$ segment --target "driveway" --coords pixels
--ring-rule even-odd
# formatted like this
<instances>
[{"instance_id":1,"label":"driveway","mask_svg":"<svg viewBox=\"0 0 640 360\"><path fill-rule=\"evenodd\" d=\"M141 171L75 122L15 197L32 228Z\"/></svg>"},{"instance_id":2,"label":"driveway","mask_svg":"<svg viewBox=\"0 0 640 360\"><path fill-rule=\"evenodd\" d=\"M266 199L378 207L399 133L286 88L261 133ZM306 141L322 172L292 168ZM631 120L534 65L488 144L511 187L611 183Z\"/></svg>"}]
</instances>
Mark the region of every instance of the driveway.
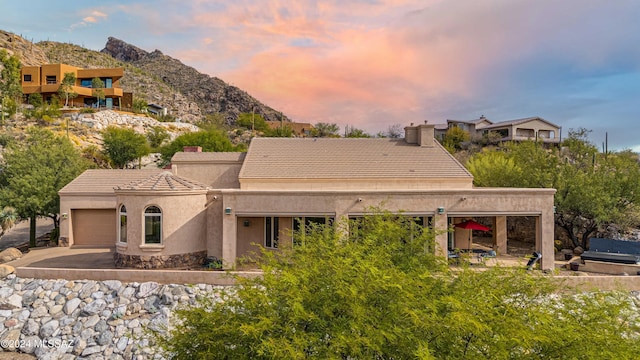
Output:
<instances>
[{"instance_id":1,"label":"driveway","mask_svg":"<svg viewBox=\"0 0 640 360\"><path fill-rule=\"evenodd\" d=\"M114 269L115 265L113 257L114 248L79 248L57 247L43 247L39 248L32 248L30 252L23 255L23 257L7 263L15 268L22 267L63 268L74 269Z\"/></svg>"},{"instance_id":2,"label":"driveway","mask_svg":"<svg viewBox=\"0 0 640 360\"><path fill-rule=\"evenodd\" d=\"M29 234L30 228L28 219L17 224L0 237L0 251L10 247L15 247L29 242ZM52 230L54 226L51 218L41 217L36 219L36 237L43 235Z\"/></svg>"}]
</instances>

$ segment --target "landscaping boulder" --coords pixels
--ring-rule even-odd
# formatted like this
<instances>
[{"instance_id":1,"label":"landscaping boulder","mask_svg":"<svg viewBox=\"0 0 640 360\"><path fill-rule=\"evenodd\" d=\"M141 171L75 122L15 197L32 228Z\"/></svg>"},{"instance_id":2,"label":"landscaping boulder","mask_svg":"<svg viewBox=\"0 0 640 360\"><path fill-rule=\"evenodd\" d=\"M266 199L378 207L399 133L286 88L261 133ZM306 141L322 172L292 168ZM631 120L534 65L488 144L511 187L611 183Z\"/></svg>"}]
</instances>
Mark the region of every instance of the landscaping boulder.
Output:
<instances>
[{"instance_id":1,"label":"landscaping boulder","mask_svg":"<svg viewBox=\"0 0 640 360\"><path fill-rule=\"evenodd\" d=\"M4 264L0 265L0 278L3 278L10 274L14 273L15 270L14 267L13 267L9 265Z\"/></svg>"},{"instance_id":2,"label":"landscaping boulder","mask_svg":"<svg viewBox=\"0 0 640 360\"><path fill-rule=\"evenodd\" d=\"M18 259L22 257L22 252L19 250L15 248L8 248L0 252L0 264Z\"/></svg>"}]
</instances>

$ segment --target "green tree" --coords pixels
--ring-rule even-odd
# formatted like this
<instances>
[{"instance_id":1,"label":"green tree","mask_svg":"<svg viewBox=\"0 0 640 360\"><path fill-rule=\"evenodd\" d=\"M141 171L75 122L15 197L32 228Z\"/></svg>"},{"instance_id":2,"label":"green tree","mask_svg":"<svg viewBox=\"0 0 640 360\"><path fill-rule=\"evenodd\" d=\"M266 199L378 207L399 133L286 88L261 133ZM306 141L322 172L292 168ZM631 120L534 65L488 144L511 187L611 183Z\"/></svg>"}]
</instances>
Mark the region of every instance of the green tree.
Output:
<instances>
[{"instance_id":1,"label":"green tree","mask_svg":"<svg viewBox=\"0 0 640 360\"><path fill-rule=\"evenodd\" d=\"M146 135L148 141L150 146L153 150L157 150L164 142L170 138L170 136L166 129L162 126L154 126L149 129Z\"/></svg>"},{"instance_id":2,"label":"green tree","mask_svg":"<svg viewBox=\"0 0 640 360\"><path fill-rule=\"evenodd\" d=\"M5 206L0 212L0 237L6 231L14 226L18 220L18 215L14 207Z\"/></svg>"},{"instance_id":3,"label":"green tree","mask_svg":"<svg viewBox=\"0 0 640 360\"><path fill-rule=\"evenodd\" d=\"M622 230L632 229L640 225L640 182L640 168L636 154L629 151L600 154L595 146L589 143L587 138L589 131L584 129L569 130L569 136L564 142L561 150L544 148L542 144L531 141L505 144L503 149L490 151L486 150L471 157L466 166L474 176L474 185L487 187L498 186L502 187L555 188L556 224L566 232L574 247L588 248L588 239L612 223Z\"/></svg>"},{"instance_id":4,"label":"green tree","mask_svg":"<svg viewBox=\"0 0 640 360\"><path fill-rule=\"evenodd\" d=\"M448 129L444 135L442 140L442 144L451 154L458 150L462 149L462 143L466 142L470 140L470 134L466 131L459 127L455 126Z\"/></svg>"},{"instance_id":5,"label":"green tree","mask_svg":"<svg viewBox=\"0 0 640 360\"><path fill-rule=\"evenodd\" d=\"M589 244L588 240L607 224L614 224L623 230L636 228L640 223L640 167L634 157L629 151L620 153L600 154L591 166L567 161L560 169L557 181L554 185L557 190L555 201L557 213L556 222L567 234L574 246L580 246L586 250Z\"/></svg>"},{"instance_id":6,"label":"green tree","mask_svg":"<svg viewBox=\"0 0 640 360\"><path fill-rule=\"evenodd\" d=\"M344 137L347 138L370 138L371 136L363 130L361 129L356 128L352 126L347 125L345 128L345 132Z\"/></svg>"},{"instance_id":7,"label":"green tree","mask_svg":"<svg viewBox=\"0 0 640 360\"><path fill-rule=\"evenodd\" d=\"M39 93L34 93L29 95L29 104L30 104L36 109L42 108L44 104L43 98L41 94Z\"/></svg>"},{"instance_id":8,"label":"green tree","mask_svg":"<svg viewBox=\"0 0 640 360\"><path fill-rule=\"evenodd\" d=\"M224 291L220 299L200 299L198 306L179 310L170 330L157 334L160 345L175 359L437 359L482 359L574 359L577 353L586 358L637 358L640 354L637 339L640 330L627 294L593 293L587 295L559 293L550 278L528 274L523 270L511 270L498 267L480 271L464 268L453 271L434 255L433 231L417 226L413 218L376 211L347 225L350 229L358 229L357 236L344 237L345 224L308 227L292 235L305 240L299 246L280 246L279 252L262 250L260 265L264 275L251 279L235 276L238 286Z\"/></svg>"},{"instance_id":9,"label":"green tree","mask_svg":"<svg viewBox=\"0 0 640 360\"><path fill-rule=\"evenodd\" d=\"M58 191L91 165L82 157L66 137L56 136L49 130L38 128L30 128L26 131L27 136L24 141L11 143L5 153L0 174L1 197L4 203L15 208L20 218L30 218L30 246L35 246L35 228L37 216L47 216L53 219L55 228L59 228L59 202Z\"/></svg>"},{"instance_id":10,"label":"green tree","mask_svg":"<svg viewBox=\"0 0 640 360\"><path fill-rule=\"evenodd\" d=\"M110 168L110 160L108 156L97 146L92 143L81 150L81 156L90 161L99 168L106 169Z\"/></svg>"},{"instance_id":11,"label":"green tree","mask_svg":"<svg viewBox=\"0 0 640 360\"><path fill-rule=\"evenodd\" d=\"M310 133L312 137L339 137L339 133L340 129L338 125L334 123L325 123L321 122L315 124L313 128L311 129Z\"/></svg>"},{"instance_id":12,"label":"green tree","mask_svg":"<svg viewBox=\"0 0 640 360\"><path fill-rule=\"evenodd\" d=\"M65 102L64 106L67 107L69 102L69 99L77 97L79 95L73 91L77 79L75 73L71 72L65 72L64 75L63 80L61 81L58 93L61 98L65 98Z\"/></svg>"},{"instance_id":13,"label":"green tree","mask_svg":"<svg viewBox=\"0 0 640 360\"><path fill-rule=\"evenodd\" d=\"M226 134L218 130L211 129L211 130L202 131L187 133L179 136L169 144L166 145L160 148L161 158L160 166L166 166L176 152L182 151L185 146L201 146L204 152L222 152L243 151L241 147L233 145Z\"/></svg>"},{"instance_id":14,"label":"green tree","mask_svg":"<svg viewBox=\"0 0 640 360\"><path fill-rule=\"evenodd\" d=\"M238 116L237 125L246 128L250 130L265 131L269 129L269 127L265 120L263 116L259 114L247 113L240 113Z\"/></svg>"},{"instance_id":15,"label":"green tree","mask_svg":"<svg viewBox=\"0 0 640 360\"><path fill-rule=\"evenodd\" d=\"M124 169L132 161L149 154L150 150L145 136L137 133L131 129L121 128L113 126L109 126L102 132L104 153L108 156L115 167Z\"/></svg>"},{"instance_id":16,"label":"green tree","mask_svg":"<svg viewBox=\"0 0 640 360\"><path fill-rule=\"evenodd\" d=\"M105 86L104 82L99 78L98 79L97 77L92 79L92 84L93 94L98 102L98 107L100 107L100 102L104 100L105 100L105 94L104 90Z\"/></svg>"},{"instance_id":17,"label":"green tree","mask_svg":"<svg viewBox=\"0 0 640 360\"><path fill-rule=\"evenodd\" d=\"M522 175L523 171L521 167L517 165L513 158L510 158L505 152L485 150L476 154L469 159L466 166L469 171L474 177L474 185L482 187L519 187L523 179Z\"/></svg>"},{"instance_id":18,"label":"green tree","mask_svg":"<svg viewBox=\"0 0 640 360\"><path fill-rule=\"evenodd\" d=\"M15 113L19 99L22 94L22 89L20 75L21 74L20 70L21 66L18 57L14 55L9 55L5 49L0 49L0 64L3 68L0 72L0 95L2 100L1 109L1 119L0 124L4 122L5 114L9 109L8 114L10 117Z\"/></svg>"},{"instance_id":19,"label":"green tree","mask_svg":"<svg viewBox=\"0 0 640 360\"><path fill-rule=\"evenodd\" d=\"M144 113L148 112L147 111L148 104L146 100L141 98L136 98L133 100L132 107L132 111L137 114Z\"/></svg>"}]
</instances>

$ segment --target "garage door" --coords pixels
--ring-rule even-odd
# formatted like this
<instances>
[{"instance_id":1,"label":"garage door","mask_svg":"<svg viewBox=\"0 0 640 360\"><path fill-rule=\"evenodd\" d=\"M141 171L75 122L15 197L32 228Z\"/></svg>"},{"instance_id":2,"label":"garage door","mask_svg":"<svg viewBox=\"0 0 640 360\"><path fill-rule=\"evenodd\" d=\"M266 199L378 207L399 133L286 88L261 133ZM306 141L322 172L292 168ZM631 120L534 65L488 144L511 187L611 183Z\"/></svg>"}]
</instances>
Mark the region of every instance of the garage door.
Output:
<instances>
[{"instance_id":1,"label":"garage door","mask_svg":"<svg viewBox=\"0 0 640 360\"><path fill-rule=\"evenodd\" d=\"M117 240L116 227L116 209L80 209L78 210L72 210L73 238L74 242L74 246L114 246Z\"/></svg>"}]
</instances>

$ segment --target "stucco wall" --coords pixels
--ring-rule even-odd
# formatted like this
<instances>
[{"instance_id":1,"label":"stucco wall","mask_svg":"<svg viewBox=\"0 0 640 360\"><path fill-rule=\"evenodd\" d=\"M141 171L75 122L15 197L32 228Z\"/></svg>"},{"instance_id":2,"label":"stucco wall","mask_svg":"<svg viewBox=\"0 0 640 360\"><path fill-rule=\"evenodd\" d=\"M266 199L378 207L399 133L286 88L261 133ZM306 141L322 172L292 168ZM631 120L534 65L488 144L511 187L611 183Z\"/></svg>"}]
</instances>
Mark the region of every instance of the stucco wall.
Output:
<instances>
[{"instance_id":1,"label":"stucco wall","mask_svg":"<svg viewBox=\"0 0 640 360\"><path fill-rule=\"evenodd\" d=\"M436 229L445 230L447 217L513 215L529 215L538 217L537 229L539 236L537 247L543 254L543 268L553 268L553 196L556 190L550 189L472 189L470 190L445 191L369 192L364 191L354 192L267 192L227 190L220 193L223 208L230 208L230 214L222 217L223 227L223 257L228 260L234 259L240 250L235 243L238 224L236 217L276 216L323 215L330 215L340 219L351 214L364 214L372 207L378 206L391 211L402 211L417 215L434 216ZM441 254L446 253L447 233L438 235L437 241ZM444 214L436 215L439 207L444 208Z\"/></svg>"},{"instance_id":2,"label":"stucco wall","mask_svg":"<svg viewBox=\"0 0 640 360\"><path fill-rule=\"evenodd\" d=\"M215 189L235 189L240 188L238 177L242 164L241 162L222 162L218 163L208 162L172 162L172 171L179 176L194 180L207 185Z\"/></svg>"},{"instance_id":3,"label":"stucco wall","mask_svg":"<svg viewBox=\"0 0 640 360\"><path fill-rule=\"evenodd\" d=\"M128 219L127 228L127 244L117 243L116 252L129 255L169 255L191 253L207 250L206 241L206 214L205 209L206 197L204 193L174 195L168 194L154 194L142 195L134 193L119 193L117 197L118 207L122 204L126 205ZM162 212L162 243L158 245L144 244L144 212L145 208L152 205L160 208Z\"/></svg>"}]
</instances>

